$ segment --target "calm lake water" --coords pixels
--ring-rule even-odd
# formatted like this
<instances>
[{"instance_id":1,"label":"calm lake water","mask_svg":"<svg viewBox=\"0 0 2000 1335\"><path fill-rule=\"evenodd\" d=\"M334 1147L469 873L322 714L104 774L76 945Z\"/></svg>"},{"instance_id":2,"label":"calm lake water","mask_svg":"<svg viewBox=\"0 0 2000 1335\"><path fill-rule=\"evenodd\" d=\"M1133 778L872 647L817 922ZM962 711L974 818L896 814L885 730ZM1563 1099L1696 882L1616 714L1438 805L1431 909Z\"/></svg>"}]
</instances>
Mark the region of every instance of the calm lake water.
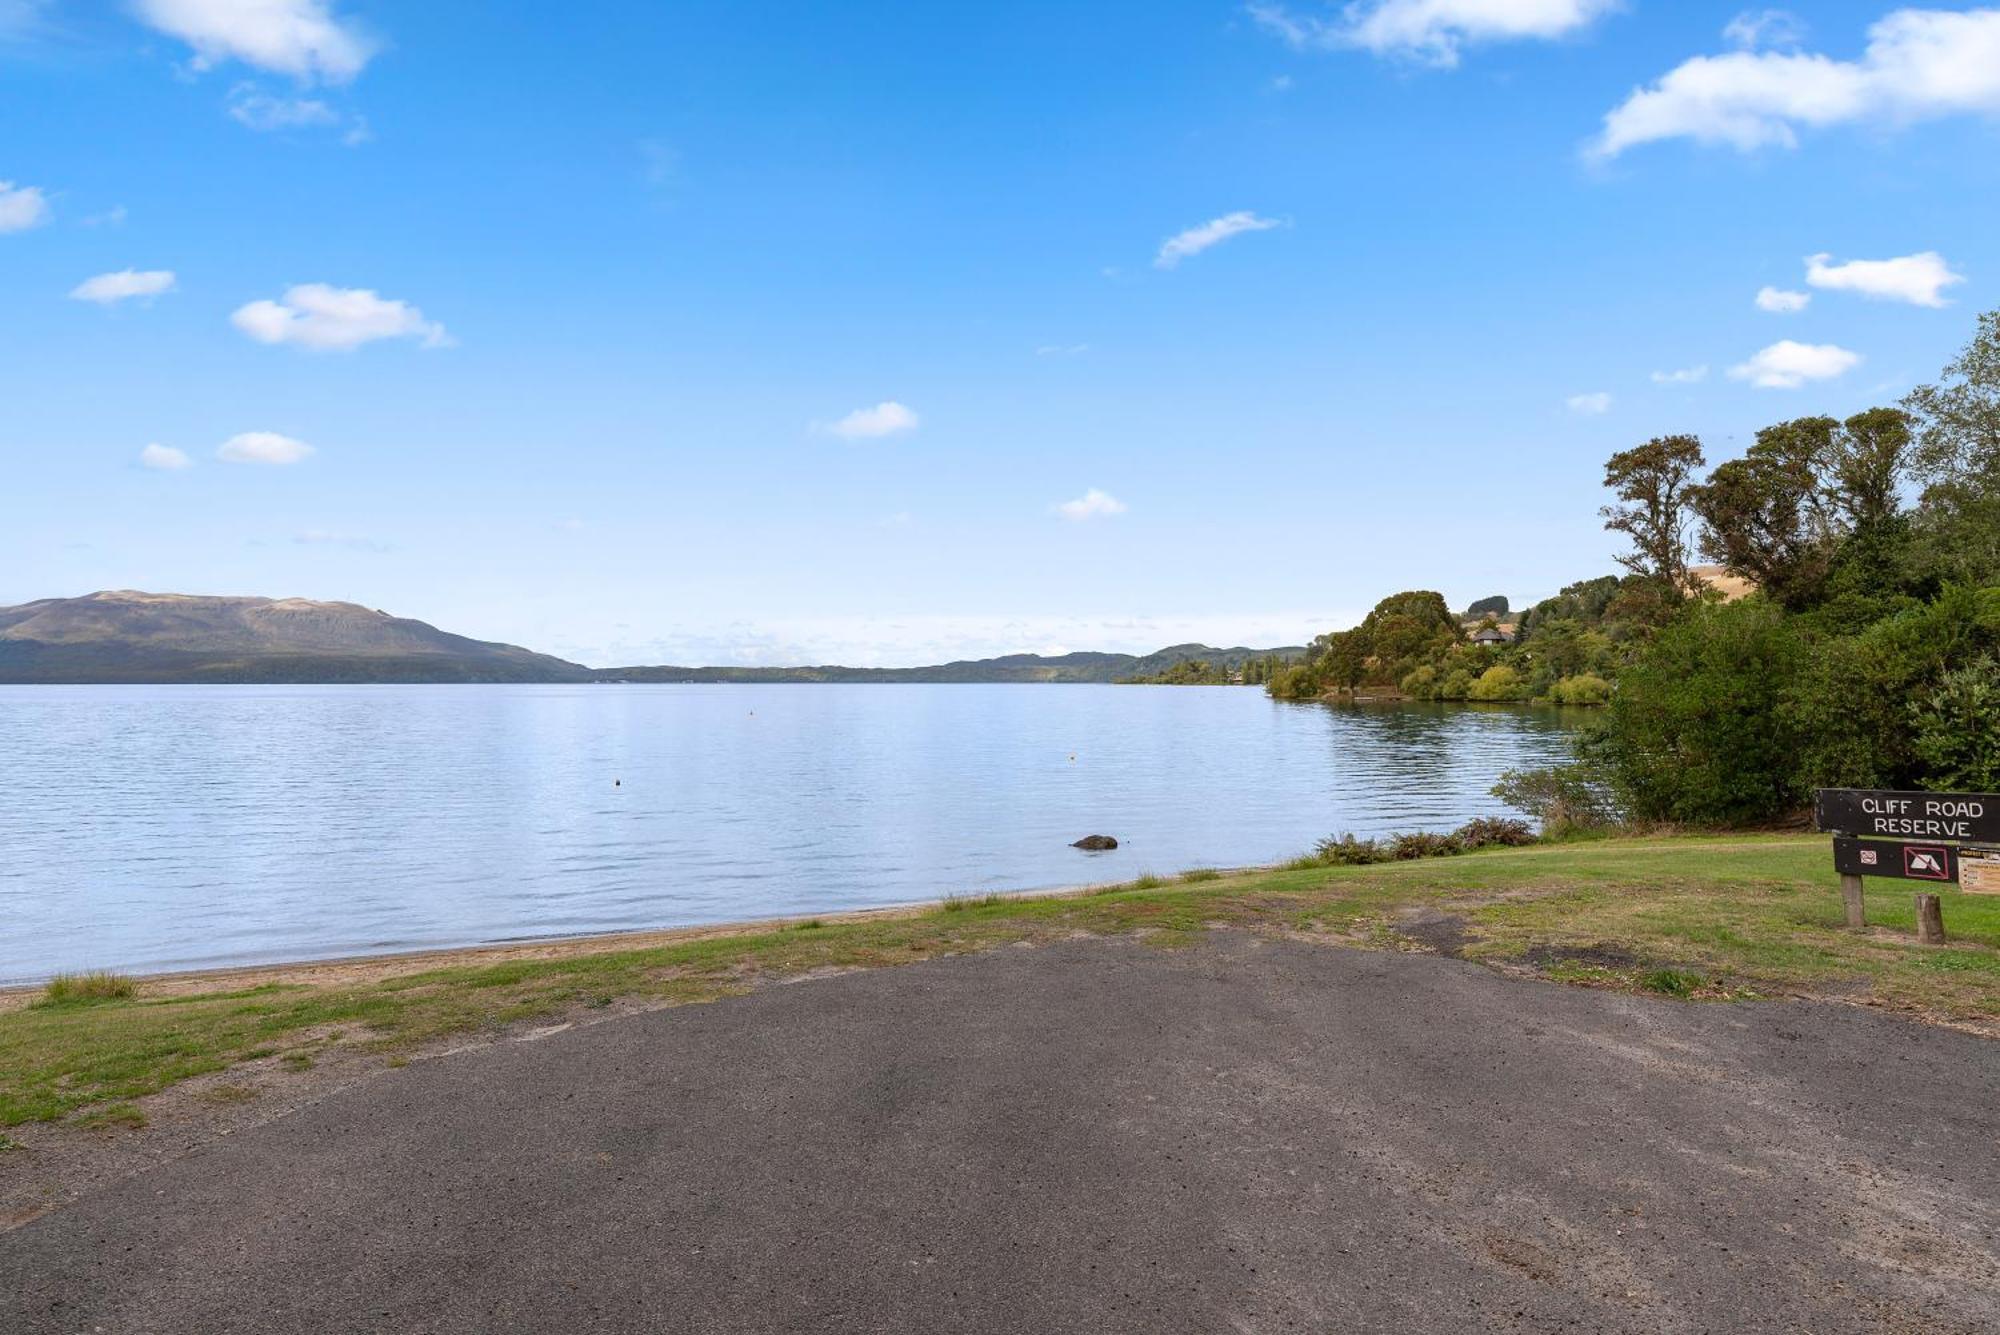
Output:
<instances>
[{"instance_id":1,"label":"calm lake water","mask_svg":"<svg viewBox=\"0 0 2000 1335\"><path fill-rule=\"evenodd\" d=\"M1274 703L1256 689L976 685L143 687L0 687L0 982L89 967L149 971L335 956L824 911L935 898L949 892L1031 889L1285 859L1329 832L1447 828L1500 807L1486 792L1502 770L1558 759L1571 718L1553 711L1436 706L1346 707ZM1066 844L1098 831L1121 839L1119 851L1086 856Z\"/></svg>"}]
</instances>

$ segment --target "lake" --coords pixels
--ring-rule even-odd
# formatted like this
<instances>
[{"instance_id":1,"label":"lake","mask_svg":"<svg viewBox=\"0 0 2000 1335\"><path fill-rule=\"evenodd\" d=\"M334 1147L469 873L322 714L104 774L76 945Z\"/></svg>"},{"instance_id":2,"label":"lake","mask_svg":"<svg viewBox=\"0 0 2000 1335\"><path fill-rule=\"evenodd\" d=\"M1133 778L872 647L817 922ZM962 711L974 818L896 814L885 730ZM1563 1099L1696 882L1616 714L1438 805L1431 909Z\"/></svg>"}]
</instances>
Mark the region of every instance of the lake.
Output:
<instances>
[{"instance_id":1,"label":"lake","mask_svg":"<svg viewBox=\"0 0 2000 1335\"><path fill-rule=\"evenodd\" d=\"M1330 833L1446 828L1502 808L1486 793L1502 770L1559 760L1574 716L1551 710L1413 705L1350 707L1274 702L1252 687L770 685L0 687L0 982L97 967L139 972L305 959L851 909L973 892L1026 890L1286 859ZM1091 832L1117 836L1119 850L1090 856L1066 845Z\"/></svg>"}]
</instances>

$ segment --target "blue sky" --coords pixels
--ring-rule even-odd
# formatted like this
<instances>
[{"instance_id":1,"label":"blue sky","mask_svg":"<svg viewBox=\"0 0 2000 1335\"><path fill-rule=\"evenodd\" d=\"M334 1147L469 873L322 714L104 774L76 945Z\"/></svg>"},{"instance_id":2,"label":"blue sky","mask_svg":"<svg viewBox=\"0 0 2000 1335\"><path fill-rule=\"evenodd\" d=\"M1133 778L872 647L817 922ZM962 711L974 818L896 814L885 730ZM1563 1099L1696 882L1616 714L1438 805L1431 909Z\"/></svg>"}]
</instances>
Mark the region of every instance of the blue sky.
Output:
<instances>
[{"instance_id":1,"label":"blue sky","mask_svg":"<svg viewBox=\"0 0 2000 1335\"><path fill-rule=\"evenodd\" d=\"M1937 372L2000 290L2000 9L1799 3L1785 13L1667 0L1408 0L1052 5L371 3L343 0L0 0L0 604L111 587L342 598L589 661L908 663L1009 651L1304 640L1404 587L1528 598L1612 568L1596 515L1603 457L1653 434L1694 430L1723 458L1769 421L1884 403Z\"/></svg>"}]
</instances>

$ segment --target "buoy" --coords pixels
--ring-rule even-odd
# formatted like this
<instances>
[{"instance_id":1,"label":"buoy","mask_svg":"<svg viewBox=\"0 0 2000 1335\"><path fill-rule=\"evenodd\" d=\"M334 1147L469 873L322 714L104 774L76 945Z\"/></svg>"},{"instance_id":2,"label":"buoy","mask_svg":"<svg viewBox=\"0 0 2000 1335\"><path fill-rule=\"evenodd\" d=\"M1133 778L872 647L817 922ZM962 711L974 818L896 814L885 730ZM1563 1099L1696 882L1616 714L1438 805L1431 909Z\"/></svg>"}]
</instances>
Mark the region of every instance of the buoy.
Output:
<instances>
[{"instance_id":1,"label":"buoy","mask_svg":"<svg viewBox=\"0 0 2000 1335\"><path fill-rule=\"evenodd\" d=\"M614 786L622 786L622 780L614 778Z\"/></svg>"}]
</instances>

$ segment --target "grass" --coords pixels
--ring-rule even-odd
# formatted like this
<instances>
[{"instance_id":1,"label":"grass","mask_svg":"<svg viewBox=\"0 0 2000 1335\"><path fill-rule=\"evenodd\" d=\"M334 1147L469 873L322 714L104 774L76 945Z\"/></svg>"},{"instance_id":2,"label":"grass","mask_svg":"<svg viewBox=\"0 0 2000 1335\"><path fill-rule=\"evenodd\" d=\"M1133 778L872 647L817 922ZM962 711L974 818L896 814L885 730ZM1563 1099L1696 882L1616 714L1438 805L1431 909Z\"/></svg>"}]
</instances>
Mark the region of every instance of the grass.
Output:
<instances>
[{"instance_id":1,"label":"grass","mask_svg":"<svg viewBox=\"0 0 2000 1335\"><path fill-rule=\"evenodd\" d=\"M281 985L174 995L72 993L0 1013L0 1127L53 1119L127 1126L139 1099L186 1079L267 1057L301 1068L335 1045L395 1064L444 1039L489 1033L622 1000L663 1006L714 1001L775 980L829 967L866 968L1090 934L1133 934L1166 948L1192 941L1214 925L1404 950L1413 944L1394 929L1401 912L1433 908L1463 920L1466 956L1576 984L1699 998L1825 993L1974 1025L2000 1026L2000 899L1942 893L1950 947L1917 947L1909 887L1895 882L1868 881L1869 934L1847 933L1827 839L1808 835L1622 839L1477 852L1449 859L1143 878L1088 896L963 895L909 915L827 919L630 949L456 965L371 982Z\"/></svg>"},{"instance_id":2,"label":"grass","mask_svg":"<svg viewBox=\"0 0 2000 1335\"><path fill-rule=\"evenodd\" d=\"M135 986L131 978L104 971L93 971L84 973L57 975L46 984L42 997L34 1004L41 1007L73 1007L129 999L135 994Z\"/></svg>"},{"instance_id":3,"label":"grass","mask_svg":"<svg viewBox=\"0 0 2000 1335\"><path fill-rule=\"evenodd\" d=\"M1686 999L1692 997L1703 985L1705 980L1699 975L1680 970L1663 968L1648 970L1640 974L1637 979L1638 986L1647 991Z\"/></svg>"}]
</instances>

